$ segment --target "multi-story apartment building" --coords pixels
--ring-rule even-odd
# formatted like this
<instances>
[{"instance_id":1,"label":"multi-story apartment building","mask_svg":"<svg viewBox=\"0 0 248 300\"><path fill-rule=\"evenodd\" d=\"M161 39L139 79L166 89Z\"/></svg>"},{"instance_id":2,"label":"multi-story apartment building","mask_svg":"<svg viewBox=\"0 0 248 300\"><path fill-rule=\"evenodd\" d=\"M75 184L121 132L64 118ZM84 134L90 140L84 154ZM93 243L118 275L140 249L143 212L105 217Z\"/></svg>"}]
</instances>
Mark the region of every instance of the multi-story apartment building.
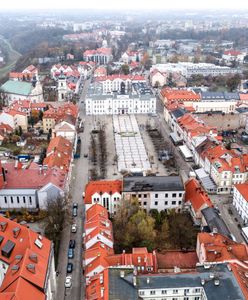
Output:
<instances>
[{"instance_id":1,"label":"multi-story apartment building","mask_svg":"<svg viewBox=\"0 0 248 300\"><path fill-rule=\"evenodd\" d=\"M240 184L236 184L233 189L233 204L237 211L240 216L245 224L247 224L248 222L248 183L244 183Z\"/></svg>"},{"instance_id":2,"label":"multi-story apartment building","mask_svg":"<svg viewBox=\"0 0 248 300\"><path fill-rule=\"evenodd\" d=\"M184 200L184 195L185 193L184 186L180 177L178 176L164 176L142 177L136 176L138 177L127 177L123 179L123 197L129 199L133 198L137 198L141 206L148 211L152 209L156 209L159 211L173 209L180 211L182 208Z\"/></svg>"},{"instance_id":3,"label":"multi-story apartment building","mask_svg":"<svg viewBox=\"0 0 248 300\"><path fill-rule=\"evenodd\" d=\"M112 181L108 180L103 180L101 181L91 181L86 185L84 202L86 207L86 210L96 203L101 205L106 208L111 215L115 214L121 201L122 197L122 181L118 180Z\"/></svg>"}]
</instances>

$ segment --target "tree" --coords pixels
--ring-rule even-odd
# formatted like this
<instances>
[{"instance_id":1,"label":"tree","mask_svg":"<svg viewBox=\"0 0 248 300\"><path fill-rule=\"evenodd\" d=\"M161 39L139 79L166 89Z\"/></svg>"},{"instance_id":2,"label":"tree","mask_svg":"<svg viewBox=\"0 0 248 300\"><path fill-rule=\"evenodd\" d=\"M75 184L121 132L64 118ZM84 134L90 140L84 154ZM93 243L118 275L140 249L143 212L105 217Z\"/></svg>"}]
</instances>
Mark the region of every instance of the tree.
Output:
<instances>
[{"instance_id":1,"label":"tree","mask_svg":"<svg viewBox=\"0 0 248 300\"><path fill-rule=\"evenodd\" d=\"M130 250L134 247L146 247L151 251L154 247L154 243L156 234L154 228L155 222L153 218L146 213L143 209L139 207L139 201L135 198L129 199L125 199L120 206L115 217L114 222L115 247L117 252L121 252L123 249Z\"/></svg>"},{"instance_id":2,"label":"tree","mask_svg":"<svg viewBox=\"0 0 248 300\"><path fill-rule=\"evenodd\" d=\"M127 64L123 64L121 67L122 72L124 75L128 75L129 73L129 66Z\"/></svg>"},{"instance_id":3,"label":"tree","mask_svg":"<svg viewBox=\"0 0 248 300\"><path fill-rule=\"evenodd\" d=\"M22 136L23 132L23 130L21 126L19 126L19 136Z\"/></svg>"},{"instance_id":4,"label":"tree","mask_svg":"<svg viewBox=\"0 0 248 300\"><path fill-rule=\"evenodd\" d=\"M241 78L239 74L235 74L234 76L228 78L226 82L230 92L232 92L237 89L240 83Z\"/></svg>"},{"instance_id":5,"label":"tree","mask_svg":"<svg viewBox=\"0 0 248 300\"><path fill-rule=\"evenodd\" d=\"M41 122L43 118L43 112L40 110L38 116L38 118Z\"/></svg>"},{"instance_id":6,"label":"tree","mask_svg":"<svg viewBox=\"0 0 248 300\"><path fill-rule=\"evenodd\" d=\"M47 214L47 218L44 219L45 233L46 237L53 241L55 246L54 245L55 252L55 256L56 258L58 253L60 240L61 238L61 234L64 228L65 227L71 223L71 219L67 204L67 201L65 197L58 196L56 198L48 200L47 206L46 209Z\"/></svg>"}]
</instances>

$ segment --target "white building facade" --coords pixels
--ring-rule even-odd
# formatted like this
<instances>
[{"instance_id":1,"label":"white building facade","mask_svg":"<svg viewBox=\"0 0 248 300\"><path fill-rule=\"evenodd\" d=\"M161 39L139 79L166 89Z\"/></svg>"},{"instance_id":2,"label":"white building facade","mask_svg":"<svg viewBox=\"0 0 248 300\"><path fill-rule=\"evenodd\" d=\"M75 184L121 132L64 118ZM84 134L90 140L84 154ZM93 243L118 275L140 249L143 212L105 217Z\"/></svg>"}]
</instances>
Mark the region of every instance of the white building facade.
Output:
<instances>
[{"instance_id":1,"label":"white building facade","mask_svg":"<svg viewBox=\"0 0 248 300\"><path fill-rule=\"evenodd\" d=\"M234 185L233 194L233 204L235 208L245 224L247 224L248 222L248 184L246 183L242 184L239 184L235 186Z\"/></svg>"}]
</instances>

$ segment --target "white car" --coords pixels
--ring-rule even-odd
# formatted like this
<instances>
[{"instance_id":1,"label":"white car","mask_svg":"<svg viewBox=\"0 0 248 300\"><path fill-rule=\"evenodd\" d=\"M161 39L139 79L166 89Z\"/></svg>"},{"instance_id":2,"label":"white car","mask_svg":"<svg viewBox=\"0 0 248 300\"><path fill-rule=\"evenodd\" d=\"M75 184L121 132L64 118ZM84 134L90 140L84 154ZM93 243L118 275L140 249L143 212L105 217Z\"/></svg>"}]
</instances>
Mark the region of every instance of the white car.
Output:
<instances>
[{"instance_id":1,"label":"white car","mask_svg":"<svg viewBox=\"0 0 248 300\"><path fill-rule=\"evenodd\" d=\"M70 288L72 284L72 277L71 276L67 276L65 280L65 286L66 288Z\"/></svg>"},{"instance_id":2,"label":"white car","mask_svg":"<svg viewBox=\"0 0 248 300\"><path fill-rule=\"evenodd\" d=\"M74 233L76 233L77 229L77 225L76 224L72 224L71 228L71 232Z\"/></svg>"}]
</instances>

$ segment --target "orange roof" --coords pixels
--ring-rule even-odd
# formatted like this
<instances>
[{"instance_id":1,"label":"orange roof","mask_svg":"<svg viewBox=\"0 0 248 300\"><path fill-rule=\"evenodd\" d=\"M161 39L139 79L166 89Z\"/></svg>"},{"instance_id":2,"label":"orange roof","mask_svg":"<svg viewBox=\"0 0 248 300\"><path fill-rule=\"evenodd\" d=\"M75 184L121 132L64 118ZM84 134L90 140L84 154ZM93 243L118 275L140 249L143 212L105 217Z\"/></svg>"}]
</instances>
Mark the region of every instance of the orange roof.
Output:
<instances>
[{"instance_id":1,"label":"orange roof","mask_svg":"<svg viewBox=\"0 0 248 300\"><path fill-rule=\"evenodd\" d=\"M64 120L68 115L74 117L76 120L78 113L78 107L72 103L70 102L68 102L57 108L51 107L46 111L44 112L43 117L44 118L51 118L58 122Z\"/></svg>"},{"instance_id":2,"label":"orange roof","mask_svg":"<svg viewBox=\"0 0 248 300\"><path fill-rule=\"evenodd\" d=\"M12 293L18 299L22 299L26 292L29 287L28 291L34 291L33 295L37 295L37 299L45 299L44 296L45 285L52 244L49 240L26 227L15 222L0 216L0 232L3 239L1 243L0 259L10 265L0 288L0 293ZM3 248L8 241L14 242L14 247L9 256L3 255ZM29 295L24 299L33 299ZM37 243L43 245L39 248Z\"/></svg>"},{"instance_id":3,"label":"orange roof","mask_svg":"<svg viewBox=\"0 0 248 300\"><path fill-rule=\"evenodd\" d=\"M43 164L46 165L51 168L55 166L60 167L58 168L63 169L68 170L70 165L72 149L72 145L70 141L61 136L57 136L51 140L47 149L47 156L44 160Z\"/></svg>"},{"instance_id":4,"label":"orange roof","mask_svg":"<svg viewBox=\"0 0 248 300\"><path fill-rule=\"evenodd\" d=\"M200 95L196 93L193 91L191 91L183 89L175 89L167 88L167 87L161 90L161 96L168 102L175 101L200 101Z\"/></svg>"},{"instance_id":5,"label":"orange roof","mask_svg":"<svg viewBox=\"0 0 248 300\"><path fill-rule=\"evenodd\" d=\"M223 235L219 234L211 234L202 232L198 234L198 239L199 243L203 246L205 250L206 262L222 262L235 261L233 260L244 262L248 262L248 252L247 245L235 242ZM248 269L248 264L247 267Z\"/></svg>"},{"instance_id":6,"label":"orange roof","mask_svg":"<svg viewBox=\"0 0 248 300\"><path fill-rule=\"evenodd\" d=\"M186 252L174 250L168 250L162 253L156 253L157 257L158 269L173 269L174 267L178 267L182 269L195 269L198 262L198 260L197 255L195 251Z\"/></svg>"},{"instance_id":7,"label":"orange roof","mask_svg":"<svg viewBox=\"0 0 248 300\"><path fill-rule=\"evenodd\" d=\"M248 269L241 266L237 264L231 264L232 273L233 272L235 277L238 282L245 297L245 299L248 299L248 277L247 275Z\"/></svg>"},{"instance_id":8,"label":"orange roof","mask_svg":"<svg viewBox=\"0 0 248 300\"><path fill-rule=\"evenodd\" d=\"M185 185L185 202L190 202L196 214L199 210L200 210L207 207L213 207L213 205L208 195L202 188L199 182L195 179L191 179L187 181Z\"/></svg>"},{"instance_id":9,"label":"orange roof","mask_svg":"<svg viewBox=\"0 0 248 300\"><path fill-rule=\"evenodd\" d=\"M89 208L86 212L86 223L91 222L96 220L96 218L101 217L108 219L108 212L106 208L101 205L97 204L95 204Z\"/></svg>"},{"instance_id":10,"label":"orange roof","mask_svg":"<svg viewBox=\"0 0 248 300\"><path fill-rule=\"evenodd\" d=\"M91 181L86 185L85 192L85 200L84 198L85 204L92 204L92 196L96 193L102 194L106 192L106 193L111 194L117 193L121 193L122 187L122 181L118 180L111 181L109 180L104 180L100 181Z\"/></svg>"},{"instance_id":11,"label":"orange roof","mask_svg":"<svg viewBox=\"0 0 248 300\"><path fill-rule=\"evenodd\" d=\"M244 100L247 101L248 99L248 93L246 94L240 94L242 93L239 94L240 100Z\"/></svg>"},{"instance_id":12,"label":"orange roof","mask_svg":"<svg viewBox=\"0 0 248 300\"><path fill-rule=\"evenodd\" d=\"M241 184L236 184L235 187L247 202L248 202L248 183L245 183Z\"/></svg>"}]
</instances>

